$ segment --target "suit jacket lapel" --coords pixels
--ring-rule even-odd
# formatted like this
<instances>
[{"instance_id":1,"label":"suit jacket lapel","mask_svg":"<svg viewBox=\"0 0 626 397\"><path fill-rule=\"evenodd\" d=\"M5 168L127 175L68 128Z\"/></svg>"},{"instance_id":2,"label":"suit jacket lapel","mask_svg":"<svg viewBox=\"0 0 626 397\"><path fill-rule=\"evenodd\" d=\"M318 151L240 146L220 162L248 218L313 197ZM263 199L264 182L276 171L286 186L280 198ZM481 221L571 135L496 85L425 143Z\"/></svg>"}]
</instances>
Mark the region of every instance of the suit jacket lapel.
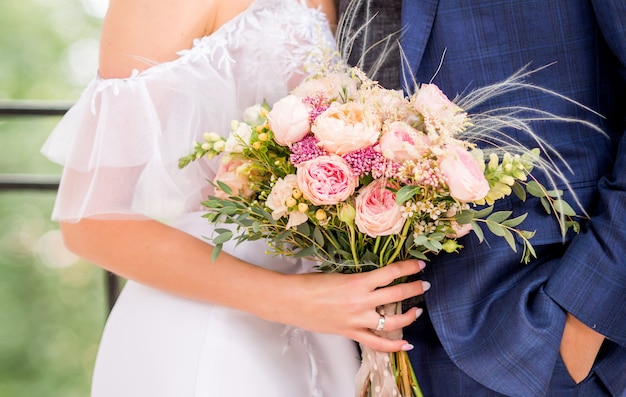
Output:
<instances>
[{"instance_id":1,"label":"suit jacket lapel","mask_svg":"<svg viewBox=\"0 0 626 397\"><path fill-rule=\"evenodd\" d=\"M411 84L411 76L415 75L421 61L433 24L439 0L402 0L402 27L404 30L401 40L401 45L406 58L403 60L402 69L406 77L406 81ZM407 71L406 65L409 67Z\"/></svg>"}]
</instances>

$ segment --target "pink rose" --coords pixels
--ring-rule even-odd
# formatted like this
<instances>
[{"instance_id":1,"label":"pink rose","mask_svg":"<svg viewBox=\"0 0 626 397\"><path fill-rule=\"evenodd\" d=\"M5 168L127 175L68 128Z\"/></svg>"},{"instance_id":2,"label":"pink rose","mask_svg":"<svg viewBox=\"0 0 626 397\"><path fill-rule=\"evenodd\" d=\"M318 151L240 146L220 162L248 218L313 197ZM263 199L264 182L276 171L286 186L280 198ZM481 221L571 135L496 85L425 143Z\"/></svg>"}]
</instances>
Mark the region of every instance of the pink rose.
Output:
<instances>
[{"instance_id":1,"label":"pink rose","mask_svg":"<svg viewBox=\"0 0 626 397\"><path fill-rule=\"evenodd\" d=\"M297 175L298 185L305 198L315 205L334 205L349 198L354 193L358 180L353 174L349 166L344 159L336 155L329 155L325 156L320 156L311 160L298 164Z\"/></svg>"},{"instance_id":2,"label":"pink rose","mask_svg":"<svg viewBox=\"0 0 626 397\"><path fill-rule=\"evenodd\" d=\"M386 236L400 233L405 222L405 218L402 215L401 207L396 204L396 194L386 188L386 184L381 180L377 180L360 189L355 204L356 213L355 222L359 231L366 234L371 237Z\"/></svg>"},{"instance_id":3,"label":"pink rose","mask_svg":"<svg viewBox=\"0 0 626 397\"><path fill-rule=\"evenodd\" d=\"M490 186L483 173L482 168L475 158L466 150L460 146L452 145L448 145L443 147L443 153L439 158L439 167L445 181L449 187L450 195L461 202L474 202L485 198L490 189Z\"/></svg>"},{"instance_id":4,"label":"pink rose","mask_svg":"<svg viewBox=\"0 0 626 397\"><path fill-rule=\"evenodd\" d=\"M449 100L447 96L434 84L422 84L414 98L413 104L415 108L424 118L424 124L427 132L432 133L441 133L453 135L463 130L469 121L466 112L461 108Z\"/></svg>"},{"instance_id":5,"label":"pink rose","mask_svg":"<svg viewBox=\"0 0 626 397\"><path fill-rule=\"evenodd\" d=\"M244 160L225 156L220 164L218 171L214 180L219 181L227 185L231 188L233 196L240 195L243 197L247 198L251 197L254 192L251 190L249 185L250 163ZM227 194L221 190L216 189L215 196L222 199L229 198Z\"/></svg>"},{"instance_id":6,"label":"pink rose","mask_svg":"<svg viewBox=\"0 0 626 397\"><path fill-rule=\"evenodd\" d=\"M327 110L317 117L311 130L319 142L320 146L324 148L327 152L340 155L363 148L374 145L377 141L380 134L380 125L373 117L369 117L362 106L353 102L345 104L340 104L334 101Z\"/></svg>"},{"instance_id":7,"label":"pink rose","mask_svg":"<svg viewBox=\"0 0 626 397\"><path fill-rule=\"evenodd\" d=\"M274 138L277 143L283 146L288 146L300 140L310 132L309 113L313 108L309 105L305 104L302 99L293 95L289 95L276 102L267 116L268 121L271 129L274 133Z\"/></svg>"},{"instance_id":8,"label":"pink rose","mask_svg":"<svg viewBox=\"0 0 626 397\"><path fill-rule=\"evenodd\" d=\"M298 188L296 175L290 174L283 178L279 178L274 185L266 201L266 206L273 210L271 215L274 220L277 220L284 216L289 216L289 220L286 226L288 228L298 225L307 221L308 217L305 213L296 210L294 211L289 211L289 207L287 205L287 200L293 198L293 192L295 188Z\"/></svg>"},{"instance_id":9,"label":"pink rose","mask_svg":"<svg viewBox=\"0 0 626 397\"><path fill-rule=\"evenodd\" d=\"M406 123L397 121L385 126L384 132L379 141L381 151L384 156L391 159L400 161L416 159L422 156L428 149L430 142L429 138Z\"/></svg>"}]
</instances>

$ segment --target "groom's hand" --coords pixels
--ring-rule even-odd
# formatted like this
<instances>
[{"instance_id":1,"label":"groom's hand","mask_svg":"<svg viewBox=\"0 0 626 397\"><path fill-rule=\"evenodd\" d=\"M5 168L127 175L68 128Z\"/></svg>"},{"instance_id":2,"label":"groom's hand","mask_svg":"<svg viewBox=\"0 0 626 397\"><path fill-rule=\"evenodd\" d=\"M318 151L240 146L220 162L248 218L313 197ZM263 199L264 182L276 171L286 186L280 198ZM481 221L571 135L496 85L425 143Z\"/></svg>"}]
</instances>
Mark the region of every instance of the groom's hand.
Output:
<instances>
[{"instance_id":1,"label":"groom's hand","mask_svg":"<svg viewBox=\"0 0 626 397\"><path fill-rule=\"evenodd\" d=\"M564 363L571 377L577 384L583 381L587 376L591 370L604 339L603 335L595 331L583 323L568 312L560 348L560 353Z\"/></svg>"}]
</instances>

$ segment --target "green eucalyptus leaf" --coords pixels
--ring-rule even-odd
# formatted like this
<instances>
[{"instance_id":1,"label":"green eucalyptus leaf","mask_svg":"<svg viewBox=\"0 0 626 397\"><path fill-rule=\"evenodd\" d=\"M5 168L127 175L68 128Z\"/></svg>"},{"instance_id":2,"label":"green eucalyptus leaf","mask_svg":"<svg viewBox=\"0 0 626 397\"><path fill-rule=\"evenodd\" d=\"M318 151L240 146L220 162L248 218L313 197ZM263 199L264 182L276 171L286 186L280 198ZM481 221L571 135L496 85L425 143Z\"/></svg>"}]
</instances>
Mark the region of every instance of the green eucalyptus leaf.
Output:
<instances>
[{"instance_id":1,"label":"green eucalyptus leaf","mask_svg":"<svg viewBox=\"0 0 626 397\"><path fill-rule=\"evenodd\" d=\"M223 245L221 244L215 244L212 251L211 261L214 262L216 261L219 254L221 253Z\"/></svg>"},{"instance_id":2,"label":"green eucalyptus leaf","mask_svg":"<svg viewBox=\"0 0 626 397\"><path fill-rule=\"evenodd\" d=\"M515 183L512 187L512 189L515 195L522 201L526 201L526 200L527 194L526 196L526 191L522 185L518 183Z\"/></svg>"},{"instance_id":3,"label":"green eucalyptus leaf","mask_svg":"<svg viewBox=\"0 0 626 397\"><path fill-rule=\"evenodd\" d=\"M555 211L567 216L576 216L576 213L572 208L566 201L559 199L555 200L553 204L554 206Z\"/></svg>"},{"instance_id":4,"label":"green eucalyptus leaf","mask_svg":"<svg viewBox=\"0 0 626 397\"><path fill-rule=\"evenodd\" d=\"M517 249L514 236L513 235L509 230L505 229L503 229L504 234L503 235L504 238L508 244L514 252L517 252Z\"/></svg>"},{"instance_id":5,"label":"green eucalyptus leaf","mask_svg":"<svg viewBox=\"0 0 626 397\"><path fill-rule=\"evenodd\" d=\"M483 219L487 217L492 212L494 208L493 206L489 206L476 212L474 216L475 219Z\"/></svg>"},{"instance_id":6,"label":"green eucalyptus leaf","mask_svg":"<svg viewBox=\"0 0 626 397\"><path fill-rule=\"evenodd\" d=\"M501 221L502 225L510 227L515 227L522 223L527 217L527 213L511 219L508 219L502 222Z\"/></svg>"},{"instance_id":7,"label":"green eucalyptus leaf","mask_svg":"<svg viewBox=\"0 0 626 397\"><path fill-rule=\"evenodd\" d=\"M552 214L552 208L551 208L549 200L545 197L541 197L540 200L541 203L545 210L547 214Z\"/></svg>"},{"instance_id":8,"label":"green eucalyptus leaf","mask_svg":"<svg viewBox=\"0 0 626 397\"><path fill-rule=\"evenodd\" d=\"M216 237L212 240L214 244L222 244L226 242L230 241L233 236L233 232L229 230L225 231L226 232L221 233Z\"/></svg>"},{"instance_id":9,"label":"green eucalyptus leaf","mask_svg":"<svg viewBox=\"0 0 626 397\"><path fill-rule=\"evenodd\" d=\"M526 191L530 194L535 197L543 198L546 194L545 192L546 190L542 185L537 182L533 180L534 181L529 181L526 186Z\"/></svg>"},{"instance_id":10,"label":"green eucalyptus leaf","mask_svg":"<svg viewBox=\"0 0 626 397\"><path fill-rule=\"evenodd\" d=\"M422 191L421 187L417 186L408 185L401 188L400 188L396 194L396 202L399 206L403 204L417 194Z\"/></svg>"},{"instance_id":11,"label":"green eucalyptus leaf","mask_svg":"<svg viewBox=\"0 0 626 397\"><path fill-rule=\"evenodd\" d=\"M474 221L471 221L470 223L472 227L472 229L481 243L484 241L484 233L478 222Z\"/></svg>"},{"instance_id":12,"label":"green eucalyptus leaf","mask_svg":"<svg viewBox=\"0 0 626 397\"><path fill-rule=\"evenodd\" d=\"M458 224L462 225L470 223L474 218L475 216L475 211L469 210L465 210L457 213L454 218Z\"/></svg>"},{"instance_id":13,"label":"green eucalyptus leaf","mask_svg":"<svg viewBox=\"0 0 626 397\"><path fill-rule=\"evenodd\" d=\"M486 220L492 222L497 223L501 223L512 215L512 211L499 211L490 215Z\"/></svg>"},{"instance_id":14,"label":"green eucalyptus leaf","mask_svg":"<svg viewBox=\"0 0 626 397\"><path fill-rule=\"evenodd\" d=\"M218 186L220 190L221 190L228 195L232 195L232 191L231 187L221 181L218 180L217 183Z\"/></svg>"},{"instance_id":15,"label":"green eucalyptus leaf","mask_svg":"<svg viewBox=\"0 0 626 397\"><path fill-rule=\"evenodd\" d=\"M490 231L494 234L501 237L505 235L504 234L505 228L503 227L498 223L492 221L486 220L486 224Z\"/></svg>"}]
</instances>

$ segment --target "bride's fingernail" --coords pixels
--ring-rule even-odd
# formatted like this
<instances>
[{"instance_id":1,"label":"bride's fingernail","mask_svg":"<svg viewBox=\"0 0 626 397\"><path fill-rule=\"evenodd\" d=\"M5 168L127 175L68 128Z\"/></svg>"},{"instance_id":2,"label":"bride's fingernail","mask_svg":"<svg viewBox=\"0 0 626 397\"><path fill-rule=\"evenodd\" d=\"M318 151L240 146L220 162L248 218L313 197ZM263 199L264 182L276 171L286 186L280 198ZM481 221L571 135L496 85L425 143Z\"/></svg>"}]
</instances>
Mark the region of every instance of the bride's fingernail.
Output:
<instances>
[{"instance_id":1,"label":"bride's fingernail","mask_svg":"<svg viewBox=\"0 0 626 397\"><path fill-rule=\"evenodd\" d=\"M420 317L423 313L423 309L422 308L418 308L416 312L416 319Z\"/></svg>"},{"instance_id":2,"label":"bride's fingernail","mask_svg":"<svg viewBox=\"0 0 626 397\"><path fill-rule=\"evenodd\" d=\"M426 265L425 262L420 260L419 262L418 260L418 264L421 271L422 270L424 269Z\"/></svg>"},{"instance_id":3,"label":"bride's fingernail","mask_svg":"<svg viewBox=\"0 0 626 397\"><path fill-rule=\"evenodd\" d=\"M412 344L405 344L405 345L401 347L402 351L409 351L415 348L414 347Z\"/></svg>"},{"instance_id":4,"label":"bride's fingernail","mask_svg":"<svg viewBox=\"0 0 626 397\"><path fill-rule=\"evenodd\" d=\"M424 292L428 291L431 287L431 284L427 281L422 281L423 290Z\"/></svg>"}]
</instances>

